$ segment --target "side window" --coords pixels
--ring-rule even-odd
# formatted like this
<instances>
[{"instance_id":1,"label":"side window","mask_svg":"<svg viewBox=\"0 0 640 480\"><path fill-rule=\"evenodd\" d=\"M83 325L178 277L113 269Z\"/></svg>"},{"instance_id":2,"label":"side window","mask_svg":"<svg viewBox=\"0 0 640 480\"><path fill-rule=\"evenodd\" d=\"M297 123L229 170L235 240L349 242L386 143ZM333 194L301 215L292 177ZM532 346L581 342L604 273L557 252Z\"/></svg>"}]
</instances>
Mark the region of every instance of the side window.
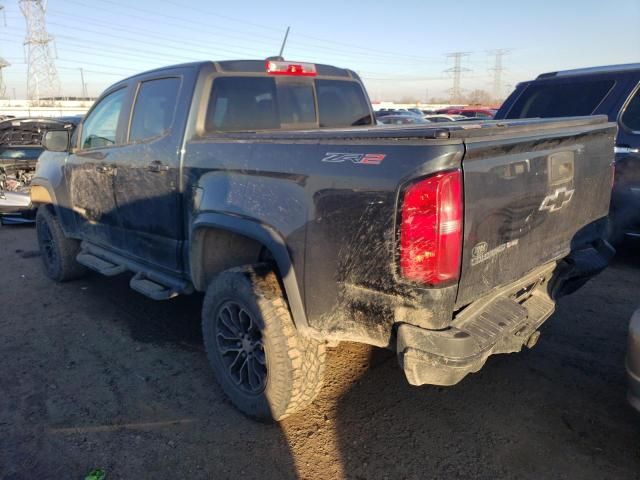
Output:
<instances>
[{"instance_id":1,"label":"side window","mask_svg":"<svg viewBox=\"0 0 640 480\"><path fill-rule=\"evenodd\" d=\"M614 80L579 80L561 82L543 82L530 84L519 97L509 112L506 118L531 118L536 117L545 118L590 115L609 93L614 85Z\"/></svg>"},{"instance_id":2,"label":"side window","mask_svg":"<svg viewBox=\"0 0 640 480\"><path fill-rule=\"evenodd\" d=\"M173 77L146 81L141 84L135 101L129 137L129 141L138 141L162 135L170 129L174 116L180 84L180 78Z\"/></svg>"},{"instance_id":3,"label":"side window","mask_svg":"<svg viewBox=\"0 0 640 480\"><path fill-rule=\"evenodd\" d=\"M633 97L628 104L625 109L620 119L622 125L628 129L634 132L640 132L640 88L637 89Z\"/></svg>"},{"instance_id":4,"label":"side window","mask_svg":"<svg viewBox=\"0 0 640 480\"><path fill-rule=\"evenodd\" d=\"M104 97L96 107L92 111L83 123L80 146L81 144L81 149L86 149L110 146L116 144L116 134L120 115L125 98L126 88L122 88Z\"/></svg>"}]
</instances>

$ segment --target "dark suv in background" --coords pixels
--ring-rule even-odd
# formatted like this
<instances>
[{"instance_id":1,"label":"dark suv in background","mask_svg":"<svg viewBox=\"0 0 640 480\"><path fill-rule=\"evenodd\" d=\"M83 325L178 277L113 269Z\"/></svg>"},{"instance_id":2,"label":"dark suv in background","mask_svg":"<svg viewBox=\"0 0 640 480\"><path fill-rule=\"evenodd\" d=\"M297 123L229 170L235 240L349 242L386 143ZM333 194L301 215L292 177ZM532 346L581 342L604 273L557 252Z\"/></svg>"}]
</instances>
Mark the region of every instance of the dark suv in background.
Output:
<instances>
[{"instance_id":1,"label":"dark suv in background","mask_svg":"<svg viewBox=\"0 0 640 480\"><path fill-rule=\"evenodd\" d=\"M520 83L504 103L497 113L494 119L503 119L563 117L603 114L607 115L610 121L616 121L619 125L615 149L615 182L613 190L611 206L611 239L618 242L626 236L640 237L640 63L617 65L553 72L541 74L534 80Z\"/></svg>"}]
</instances>

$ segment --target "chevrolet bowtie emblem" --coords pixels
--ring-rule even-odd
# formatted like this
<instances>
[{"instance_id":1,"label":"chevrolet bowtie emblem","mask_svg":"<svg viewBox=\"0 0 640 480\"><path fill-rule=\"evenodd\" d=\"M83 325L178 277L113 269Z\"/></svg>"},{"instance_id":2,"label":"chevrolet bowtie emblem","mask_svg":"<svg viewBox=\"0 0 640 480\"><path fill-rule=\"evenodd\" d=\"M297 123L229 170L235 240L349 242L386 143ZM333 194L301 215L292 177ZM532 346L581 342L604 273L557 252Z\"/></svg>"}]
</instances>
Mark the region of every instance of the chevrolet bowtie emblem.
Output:
<instances>
[{"instance_id":1,"label":"chevrolet bowtie emblem","mask_svg":"<svg viewBox=\"0 0 640 480\"><path fill-rule=\"evenodd\" d=\"M557 188L554 193L547 195L542 202L539 208L540 211L546 211L553 212L557 211L561 209L568 204L571 200L575 191L574 189L570 189L570 190L565 187Z\"/></svg>"}]
</instances>

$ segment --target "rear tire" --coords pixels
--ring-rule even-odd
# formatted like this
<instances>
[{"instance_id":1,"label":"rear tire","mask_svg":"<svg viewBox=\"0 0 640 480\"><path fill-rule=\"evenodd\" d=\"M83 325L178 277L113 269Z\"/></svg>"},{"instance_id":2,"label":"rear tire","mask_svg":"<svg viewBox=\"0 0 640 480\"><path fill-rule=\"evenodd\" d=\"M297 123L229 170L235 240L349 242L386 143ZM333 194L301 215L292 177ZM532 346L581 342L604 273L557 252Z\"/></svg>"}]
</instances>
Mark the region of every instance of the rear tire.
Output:
<instances>
[{"instance_id":1,"label":"rear tire","mask_svg":"<svg viewBox=\"0 0 640 480\"><path fill-rule=\"evenodd\" d=\"M307 406L314 400L321 388L323 380L326 354L324 343L300 335L295 327L275 273L266 267L245 267L222 272L209 286L204 300L202 321L204 342L210 363L223 390L237 408L248 416L264 421L280 420Z\"/></svg>"},{"instance_id":2,"label":"rear tire","mask_svg":"<svg viewBox=\"0 0 640 480\"><path fill-rule=\"evenodd\" d=\"M58 282L63 282L79 278L83 276L87 273L87 269L76 261L76 257L80 250L80 242L76 240L65 237L64 233L60 224L58 217L54 215L49 206L44 205L39 207L36 216L36 231L42 259L45 272L48 277Z\"/></svg>"}]
</instances>

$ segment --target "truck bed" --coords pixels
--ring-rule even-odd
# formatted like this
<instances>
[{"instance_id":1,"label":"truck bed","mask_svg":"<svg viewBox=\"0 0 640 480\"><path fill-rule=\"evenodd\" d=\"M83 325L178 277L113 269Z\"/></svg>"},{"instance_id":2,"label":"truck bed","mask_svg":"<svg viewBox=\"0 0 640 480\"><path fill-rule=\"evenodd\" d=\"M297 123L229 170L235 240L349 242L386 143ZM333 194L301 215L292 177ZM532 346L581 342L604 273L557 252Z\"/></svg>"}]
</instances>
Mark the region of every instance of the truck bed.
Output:
<instances>
[{"instance_id":1,"label":"truck bed","mask_svg":"<svg viewBox=\"0 0 640 480\"><path fill-rule=\"evenodd\" d=\"M615 127L602 116L553 120L484 121L429 126L357 128L217 134L188 141L185 154L184 191L196 187L220 193L203 198L200 209L256 219L280 234L292 257L292 268L300 283L309 328L326 336L388 346L394 324L406 321L427 328L445 328L454 320L455 312L494 289L516 281L541 266L564 257L573 248L599 240L609 204ZM464 235L460 278L457 284L436 288L405 281L398 272L398 210L404 189L418 178L449 169L461 169L464 176Z\"/></svg>"}]
</instances>

